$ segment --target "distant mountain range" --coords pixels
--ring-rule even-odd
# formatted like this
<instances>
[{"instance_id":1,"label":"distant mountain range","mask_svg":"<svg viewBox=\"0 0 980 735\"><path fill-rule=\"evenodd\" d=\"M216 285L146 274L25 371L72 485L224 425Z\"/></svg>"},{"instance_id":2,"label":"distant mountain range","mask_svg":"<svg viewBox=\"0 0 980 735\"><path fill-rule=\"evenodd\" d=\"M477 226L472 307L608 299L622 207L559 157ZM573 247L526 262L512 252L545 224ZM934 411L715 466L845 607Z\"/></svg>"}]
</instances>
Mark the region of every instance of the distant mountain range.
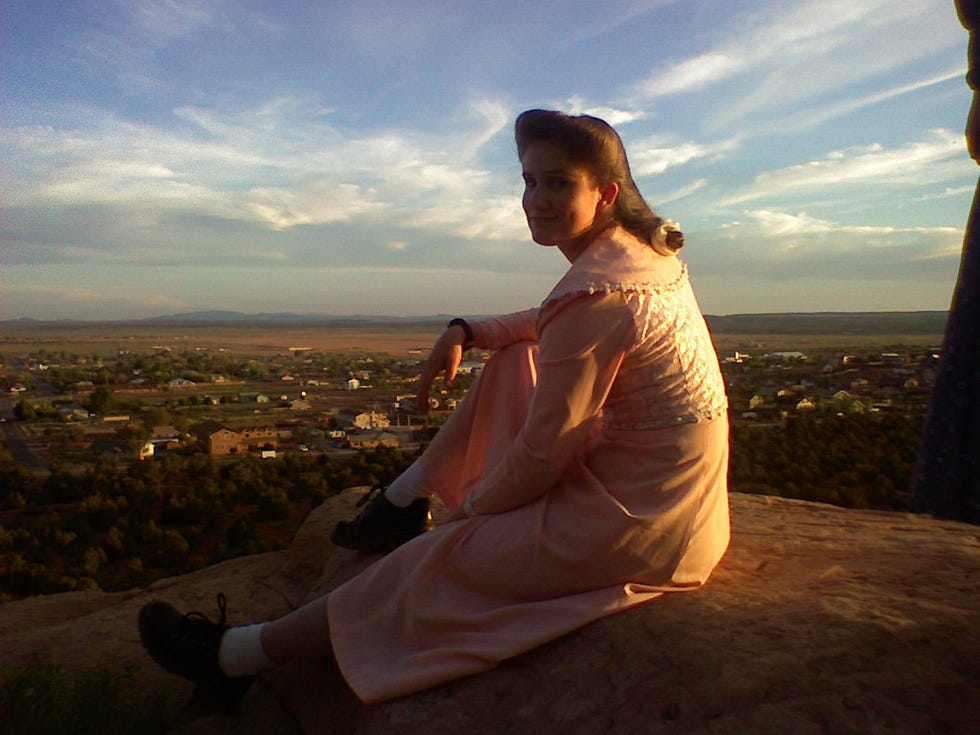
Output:
<instances>
[{"instance_id":1,"label":"distant mountain range","mask_svg":"<svg viewBox=\"0 0 980 735\"><path fill-rule=\"evenodd\" d=\"M940 334L944 331L947 311L890 312L804 312L718 315L705 315L712 333L720 334ZM119 320L113 323L148 324L249 324L289 324L327 322L333 323L396 324L404 325L411 324L446 323L452 316L441 315L401 317L395 316L298 314L285 312L248 314L242 312L212 310L181 313L136 320ZM0 325L14 325L84 323L79 320L48 321L28 319L0 321Z\"/></svg>"}]
</instances>

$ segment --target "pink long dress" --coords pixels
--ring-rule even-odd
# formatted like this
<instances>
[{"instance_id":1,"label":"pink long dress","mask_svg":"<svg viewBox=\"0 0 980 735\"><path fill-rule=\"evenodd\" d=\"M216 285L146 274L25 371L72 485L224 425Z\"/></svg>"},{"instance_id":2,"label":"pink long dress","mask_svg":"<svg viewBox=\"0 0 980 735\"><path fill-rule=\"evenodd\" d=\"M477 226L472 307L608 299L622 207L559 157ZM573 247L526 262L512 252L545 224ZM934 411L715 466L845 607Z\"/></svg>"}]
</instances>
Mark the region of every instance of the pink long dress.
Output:
<instances>
[{"instance_id":1,"label":"pink long dress","mask_svg":"<svg viewBox=\"0 0 980 735\"><path fill-rule=\"evenodd\" d=\"M335 655L346 680L362 700L371 704L479 672L612 613L643 603L667 592L693 589L705 582L730 542L727 488L728 430L725 393L717 358L682 262L660 254L618 228L591 242L539 308L473 324L476 346L498 350L420 460L429 485L451 508L462 507L467 517L449 522L397 549L330 594L327 612Z\"/></svg>"}]
</instances>

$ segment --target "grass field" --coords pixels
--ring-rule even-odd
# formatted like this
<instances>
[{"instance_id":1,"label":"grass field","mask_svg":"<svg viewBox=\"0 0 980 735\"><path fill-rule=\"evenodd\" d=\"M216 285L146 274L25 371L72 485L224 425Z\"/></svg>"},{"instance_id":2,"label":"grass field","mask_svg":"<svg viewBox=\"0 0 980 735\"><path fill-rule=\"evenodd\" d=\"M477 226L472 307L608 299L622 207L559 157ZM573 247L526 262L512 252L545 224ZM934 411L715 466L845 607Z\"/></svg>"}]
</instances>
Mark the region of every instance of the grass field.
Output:
<instances>
[{"instance_id":1,"label":"grass field","mask_svg":"<svg viewBox=\"0 0 980 735\"><path fill-rule=\"evenodd\" d=\"M818 334L722 334L712 334L717 351L724 355L738 351L756 355L771 352L783 351L861 353L869 351L905 351L940 346L944 337L941 333L931 334Z\"/></svg>"}]
</instances>

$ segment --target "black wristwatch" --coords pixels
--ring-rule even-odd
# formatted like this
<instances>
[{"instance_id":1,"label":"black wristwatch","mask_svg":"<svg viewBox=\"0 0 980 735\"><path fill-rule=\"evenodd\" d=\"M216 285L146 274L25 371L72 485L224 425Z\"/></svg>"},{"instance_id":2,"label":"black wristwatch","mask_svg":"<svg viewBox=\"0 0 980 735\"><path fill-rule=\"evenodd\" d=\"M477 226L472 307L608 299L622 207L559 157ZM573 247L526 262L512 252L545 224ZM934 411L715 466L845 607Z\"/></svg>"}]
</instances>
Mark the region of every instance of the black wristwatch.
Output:
<instances>
[{"instance_id":1,"label":"black wristwatch","mask_svg":"<svg viewBox=\"0 0 980 735\"><path fill-rule=\"evenodd\" d=\"M462 347L464 351L471 349L474 339L474 335L471 327L465 319L459 318L454 318L448 323L447 328L454 326L459 326L463 329L465 336L465 341Z\"/></svg>"}]
</instances>

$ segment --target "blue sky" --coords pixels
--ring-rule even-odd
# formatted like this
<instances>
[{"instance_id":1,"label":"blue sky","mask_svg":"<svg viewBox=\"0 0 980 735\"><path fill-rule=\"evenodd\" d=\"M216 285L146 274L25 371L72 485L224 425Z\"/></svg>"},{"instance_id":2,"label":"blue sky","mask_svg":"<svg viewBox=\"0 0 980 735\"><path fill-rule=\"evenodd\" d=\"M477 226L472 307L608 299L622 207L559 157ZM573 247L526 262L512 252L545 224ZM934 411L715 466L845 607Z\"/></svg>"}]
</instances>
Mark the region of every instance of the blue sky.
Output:
<instances>
[{"instance_id":1,"label":"blue sky","mask_svg":"<svg viewBox=\"0 0 980 735\"><path fill-rule=\"evenodd\" d=\"M513 117L526 108L545 107L602 115L622 133L640 189L657 211L683 225L686 259L704 312L715 314L799 311L946 309L956 276L961 238L977 175L961 138L970 95L963 81L967 35L958 23L952 0L693 0L514 2L163 0L6 0L0 23L0 317L119 319L206 309L346 314L481 314L521 309L538 303L568 265L557 251L531 243L520 207L521 180L511 135Z\"/></svg>"}]
</instances>

